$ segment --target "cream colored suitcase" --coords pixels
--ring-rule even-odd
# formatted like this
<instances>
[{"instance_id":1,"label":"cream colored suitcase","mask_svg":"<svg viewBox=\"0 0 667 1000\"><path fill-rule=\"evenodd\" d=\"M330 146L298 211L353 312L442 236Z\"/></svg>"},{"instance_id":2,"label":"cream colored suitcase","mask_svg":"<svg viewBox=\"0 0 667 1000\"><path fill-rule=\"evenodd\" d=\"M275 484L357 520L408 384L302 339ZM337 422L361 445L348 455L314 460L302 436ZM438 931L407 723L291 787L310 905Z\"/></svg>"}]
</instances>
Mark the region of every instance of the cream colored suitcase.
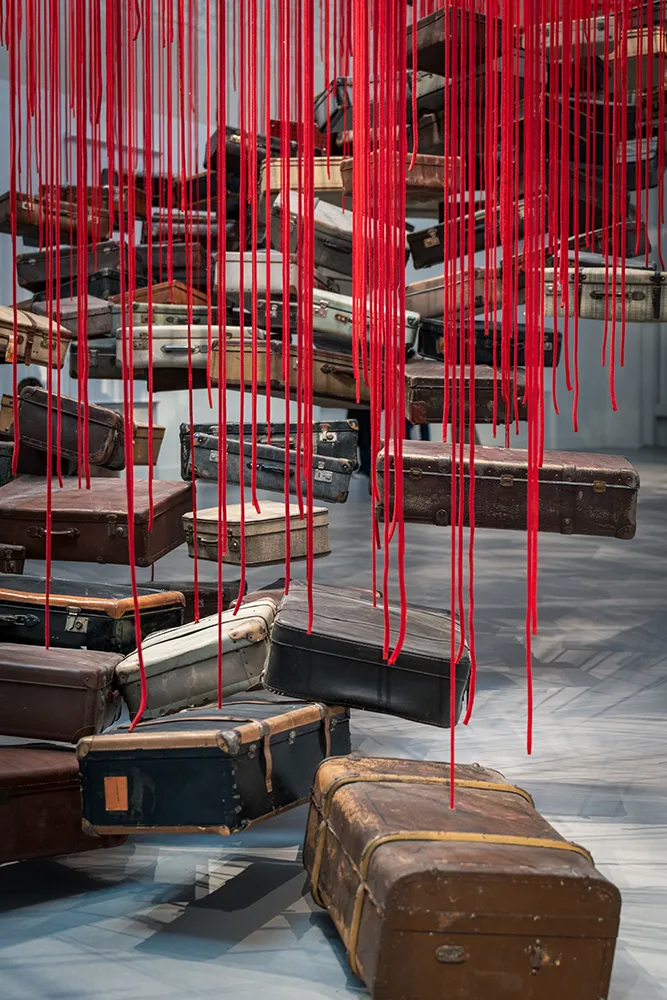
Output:
<instances>
[{"instance_id":1,"label":"cream colored suitcase","mask_svg":"<svg viewBox=\"0 0 667 1000\"><path fill-rule=\"evenodd\" d=\"M285 562L287 548L285 503L272 501L261 501L259 514L251 503L244 507L246 565L267 565ZM190 556L194 557L195 545L198 557L217 562L219 557L219 518L218 507L197 512L197 537L195 542L192 513L183 516L183 522ZM227 539L226 552L220 555L223 562L237 565L241 563L241 543L240 539L241 505L229 505L227 509ZM289 505L290 529L290 559L307 558L307 518L301 519L298 505ZM322 556L330 553L328 509L321 507L313 507L314 533L314 555Z\"/></svg>"},{"instance_id":2,"label":"cream colored suitcase","mask_svg":"<svg viewBox=\"0 0 667 1000\"><path fill-rule=\"evenodd\" d=\"M484 269L474 268L466 274L456 273L455 284L452 289L452 280L448 277L447 283L448 301L450 307L460 311L461 305L467 308L469 297L469 283L472 279L474 300L474 313L483 312L487 303L488 311L492 311L501 305L502 278L498 275L495 279L492 271L489 275L488 288ZM445 275L439 275L435 277L411 283L406 286L406 308L417 312L424 318L438 318L444 316Z\"/></svg>"},{"instance_id":3,"label":"cream colored suitcase","mask_svg":"<svg viewBox=\"0 0 667 1000\"><path fill-rule=\"evenodd\" d=\"M243 293L245 298L251 295L253 288L253 264L251 251L246 250L244 254L237 252L227 252L223 255L216 255L214 265L214 284L216 291L220 283L219 267L225 265L225 293L227 297L238 301ZM256 285L257 293L260 297L283 296L283 255L279 250L256 251ZM293 297L297 294L299 282L299 271L296 258L290 256L288 294ZM268 286L266 274L267 254L269 262L269 281ZM241 275L241 261L243 261L243 275Z\"/></svg>"},{"instance_id":4,"label":"cream colored suitcase","mask_svg":"<svg viewBox=\"0 0 667 1000\"><path fill-rule=\"evenodd\" d=\"M58 326L45 317L17 310L18 325L16 347L17 361L26 365L35 364L48 367L49 361L49 335L51 326L52 362L54 367L63 368L66 353L73 336L71 331L60 325L59 329L60 341L60 352L58 357L57 348ZM12 306L0 305L0 360L9 363L13 362L14 352L14 311Z\"/></svg>"},{"instance_id":5,"label":"cream colored suitcase","mask_svg":"<svg viewBox=\"0 0 667 1000\"><path fill-rule=\"evenodd\" d=\"M314 193L317 198L328 201L339 206L343 204L344 195L341 174L341 165L344 158L331 156L328 162L326 157L314 157ZM261 166L259 183L260 193L260 204L263 212L265 203L267 186L267 172L269 192L272 199L281 191L282 161L275 158L268 161L264 161ZM299 158L291 158L289 168L289 188L297 191L304 181L299 176Z\"/></svg>"},{"instance_id":6,"label":"cream colored suitcase","mask_svg":"<svg viewBox=\"0 0 667 1000\"><path fill-rule=\"evenodd\" d=\"M156 369L188 369L190 355L192 368L206 369L208 353L208 326L161 326L153 325L152 330L152 355L149 359L149 326L135 326L132 331L133 353L133 365L135 370ZM119 329L116 333L116 354L118 363L122 361L123 343L123 331Z\"/></svg>"},{"instance_id":7,"label":"cream colored suitcase","mask_svg":"<svg viewBox=\"0 0 667 1000\"><path fill-rule=\"evenodd\" d=\"M625 268L625 284L623 289L621 267L616 267L615 280L613 267L580 267L578 271L578 286L575 293L575 271L572 267L568 272L567 312L570 317L576 314L582 319L605 320L606 315L621 321L624 315L626 322L650 323L667 322L667 274L651 269ZM562 285L556 279L557 272L552 268L544 271L545 290L544 297L544 316L565 316L564 295Z\"/></svg>"}]
</instances>

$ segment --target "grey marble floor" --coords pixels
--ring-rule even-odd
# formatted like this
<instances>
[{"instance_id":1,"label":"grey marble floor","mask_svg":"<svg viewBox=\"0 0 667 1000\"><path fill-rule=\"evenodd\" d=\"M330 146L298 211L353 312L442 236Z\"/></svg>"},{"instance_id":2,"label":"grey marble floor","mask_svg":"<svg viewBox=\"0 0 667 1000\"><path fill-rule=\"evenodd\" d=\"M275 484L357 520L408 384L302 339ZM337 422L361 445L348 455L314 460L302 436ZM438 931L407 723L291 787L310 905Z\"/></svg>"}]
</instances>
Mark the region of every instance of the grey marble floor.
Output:
<instances>
[{"instance_id":1,"label":"grey marble floor","mask_svg":"<svg viewBox=\"0 0 667 1000\"><path fill-rule=\"evenodd\" d=\"M642 475L638 534L633 542L540 536L540 634L534 645L536 712L534 754L525 756L524 538L514 533L477 533L477 621L479 689L472 725L458 730L458 760L496 767L533 794L538 808L562 833L590 848L600 869L620 887L623 897L622 927L609 1000L667 1000L667 452L633 455ZM114 851L0 867L0 997L4 1000L120 1000L132 997L161 998L254 997L261 991L275 1000L325 1000L365 994L362 985L347 972L344 954L331 923L310 901L300 860L306 810L300 808L230 840L199 837L136 839ZM315 566L319 580L369 585L367 481L356 478L349 504L332 511L332 555ZM447 735L439 730L355 711L352 728L355 745L363 754L438 759L447 758ZM426 527L407 527L409 599L437 606L447 603L448 532ZM181 550L167 557L161 572L183 573L188 559ZM60 566L61 575L95 575L95 568ZM250 586L270 581L278 570L251 573ZM213 504L213 490L203 489L200 502Z\"/></svg>"}]
</instances>

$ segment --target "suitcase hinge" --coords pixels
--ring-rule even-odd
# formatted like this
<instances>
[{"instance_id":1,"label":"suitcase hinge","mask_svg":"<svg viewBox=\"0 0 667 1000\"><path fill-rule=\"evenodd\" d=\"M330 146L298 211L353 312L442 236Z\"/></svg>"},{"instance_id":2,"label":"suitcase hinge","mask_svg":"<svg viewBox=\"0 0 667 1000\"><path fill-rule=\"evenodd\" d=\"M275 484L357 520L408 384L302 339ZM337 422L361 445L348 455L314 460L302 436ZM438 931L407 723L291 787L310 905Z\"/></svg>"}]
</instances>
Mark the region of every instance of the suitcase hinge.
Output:
<instances>
[{"instance_id":1,"label":"suitcase hinge","mask_svg":"<svg viewBox=\"0 0 667 1000\"><path fill-rule=\"evenodd\" d=\"M117 538L122 539L127 538L127 526L123 524L118 524L118 519L117 515L111 514L107 516L108 538Z\"/></svg>"},{"instance_id":2,"label":"suitcase hinge","mask_svg":"<svg viewBox=\"0 0 667 1000\"><path fill-rule=\"evenodd\" d=\"M86 634L87 633L89 617L80 615L81 609L74 607L67 607L67 617L65 625L65 631L70 632L74 632Z\"/></svg>"},{"instance_id":3,"label":"suitcase hinge","mask_svg":"<svg viewBox=\"0 0 667 1000\"><path fill-rule=\"evenodd\" d=\"M602 494L606 492L607 487L604 481L597 480L593 482L593 491L598 494Z\"/></svg>"},{"instance_id":4,"label":"suitcase hinge","mask_svg":"<svg viewBox=\"0 0 667 1000\"><path fill-rule=\"evenodd\" d=\"M500 486L505 488L509 488L513 487L514 479L510 474L505 474L500 476Z\"/></svg>"},{"instance_id":5,"label":"suitcase hinge","mask_svg":"<svg viewBox=\"0 0 667 1000\"><path fill-rule=\"evenodd\" d=\"M423 478L423 471L418 468L413 467L408 470L408 474L411 479L419 479Z\"/></svg>"}]
</instances>

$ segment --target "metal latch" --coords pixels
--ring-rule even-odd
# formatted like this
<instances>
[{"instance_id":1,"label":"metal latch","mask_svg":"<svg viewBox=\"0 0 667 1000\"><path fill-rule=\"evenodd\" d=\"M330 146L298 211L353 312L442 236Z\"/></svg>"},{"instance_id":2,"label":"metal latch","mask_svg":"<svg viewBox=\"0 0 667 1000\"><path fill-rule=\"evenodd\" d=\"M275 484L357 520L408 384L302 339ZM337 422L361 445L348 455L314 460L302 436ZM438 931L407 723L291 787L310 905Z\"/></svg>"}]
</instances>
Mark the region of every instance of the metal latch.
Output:
<instances>
[{"instance_id":1,"label":"metal latch","mask_svg":"<svg viewBox=\"0 0 667 1000\"><path fill-rule=\"evenodd\" d=\"M428 235L423 241L424 248L432 247L440 245L440 241L437 229L433 228L427 231Z\"/></svg>"},{"instance_id":2,"label":"metal latch","mask_svg":"<svg viewBox=\"0 0 667 1000\"><path fill-rule=\"evenodd\" d=\"M513 487L514 480L512 475L505 474L500 476L500 486L505 488L509 488Z\"/></svg>"},{"instance_id":3,"label":"metal latch","mask_svg":"<svg viewBox=\"0 0 667 1000\"><path fill-rule=\"evenodd\" d=\"M118 524L118 517L114 513L107 516L108 538L116 538L123 539L127 537L127 525L122 524Z\"/></svg>"},{"instance_id":4,"label":"metal latch","mask_svg":"<svg viewBox=\"0 0 667 1000\"><path fill-rule=\"evenodd\" d=\"M67 607L67 617L65 625L65 631L70 632L76 632L82 634L87 634L89 618L80 614L81 609L74 607Z\"/></svg>"},{"instance_id":5,"label":"metal latch","mask_svg":"<svg viewBox=\"0 0 667 1000\"><path fill-rule=\"evenodd\" d=\"M423 476L423 471L418 468L413 467L408 470L408 476L413 479L421 479Z\"/></svg>"},{"instance_id":6,"label":"metal latch","mask_svg":"<svg viewBox=\"0 0 667 1000\"><path fill-rule=\"evenodd\" d=\"M597 480L593 482L593 491L598 494L602 494L606 492L607 487L604 481Z\"/></svg>"},{"instance_id":7,"label":"metal latch","mask_svg":"<svg viewBox=\"0 0 667 1000\"><path fill-rule=\"evenodd\" d=\"M444 945L437 948L435 954L437 961L442 964L461 964L465 962L467 956L463 947L459 946Z\"/></svg>"}]
</instances>

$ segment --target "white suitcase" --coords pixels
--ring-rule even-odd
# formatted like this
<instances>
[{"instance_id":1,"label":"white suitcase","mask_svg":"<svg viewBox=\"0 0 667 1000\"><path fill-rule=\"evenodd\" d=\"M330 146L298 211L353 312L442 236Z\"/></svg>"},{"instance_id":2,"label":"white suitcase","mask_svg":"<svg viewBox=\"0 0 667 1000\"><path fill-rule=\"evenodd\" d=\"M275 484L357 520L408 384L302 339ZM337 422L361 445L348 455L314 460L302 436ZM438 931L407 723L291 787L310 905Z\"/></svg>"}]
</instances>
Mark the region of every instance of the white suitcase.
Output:
<instances>
[{"instance_id":1,"label":"white suitcase","mask_svg":"<svg viewBox=\"0 0 667 1000\"><path fill-rule=\"evenodd\" d=\"M498 274L495 278L492 271L489 276L488 288L485 288L485 269L475 268L464 274L456 272L454 289L450 277L447 282L448 295L452 308L460 309L462 304L466 309L469 299L469 280L473 282L474 313L485 311L485 301L490 312L501 305L502 277ZM424 318L438 318L444 316L445 275L440 275L406 285L406 307L418 313Z\"/></svg>"},{"instance_id":2,"label":"white suitcase","mask_svg":"<svg viewBox=\"0 0 667 1000\"><path fill-rule=\"evenodd\" d=\"M143 717L152 718L218 701L218 615L213 615L196 622L151 634L141 643L147 680L147 705ZM222 613L222 673L224 698L246 691L258 684L269 649L270 630L276 613L276 605L270 598L266 598L240 607L236 616L231 609ZM138 654L136 650L119 663L116 669L116 682L132 716L139 710L141 694Z\"/></svg>"},{"instance_id":3,"label":"white suitcase","mask_svg":"<svg viewBox=\"0 0 667 1000\"><path fill-rule=\"evenodd\" d=\"M154 302L152 306L153 322L153 329L159 326L169 327L174 326L186 327L188 323L188 304L158 303ZM133 330L139 327L147 326L149 317L148 302L133 302L128 312L128 324L131 311ZM209 312L208 305L193 305L190 316L190 326L208 326ZM111 306L111 332L114 336L122 327L122 306L114 303ZM217 329L217 309L214 305L211 314L212 326Z\"/></svg>"},{"instance_id":4,"label":"white suitcase","mask_svg":"<svg viewBox=\"0 0 667 1000\"><path fill-rule=\"evenodd\" d=\"M573 316L577 313L580 319L604 320L608 310L609 317L620 321L624 314L626 322L650 323L667 322L667 274L648 268L625 268L625 287L622 286L621 268L617 266L614 285L614 271L611 267L580 267L578 271L578 285L575 297L575 269L569 268L568 275L567 315ZM562 286L556 272L551 268L544 271L544 316L565 315Z\"/></svg>"},{"instance_id":5,"label":"white suitcase","mask_svg":"<svg viewBox=\"0 0 667 1000\"><path fill-rule=\"evenodd\" d=\"M224 263L226 282L225 292L227 297L239 301L243 290L244 298L252 294L253 284L252 254L248 250L243 254L236 252L227 252L222 259L220 255L215 256L214 286L217 291L220 280L219 269ZM256 282L257 294L261 297L283 297L283 255L279 250L256 251ZM298 266L295 260L290 257L288 295L297 295L298 285ZM270 270L268 287L266 279L267 254L269 254ZM243 265L242 288L241 290L241 261Z\"/></svg>"},{"instance_id":6,"label":"white suitcase","mask_svg":"<svg viewBox=\"0 0 667 1000\"><path fill-rule=\"evenodd\" d=\"M314 293L313 312L313 330L315 346L325 350L340 351L351 351L352 345L353 302L352 297L317 289ZM416 311L406 311L405 316L404 341L407 348L414 347L421 316Z\"/></svg>"},{"instance_id":7,"label":"white suitcase","mask_svg":"<svg viewBox=\"0 0 667 1000\"><path fill-rule=\"evenodd\" d=\"M207 365L208 347L208 326L161 326L153 325L152 330L152 358L149 359L148 326L135 326L132 331L134 369L143 370L150 368L175 369L187 368L189 351L191 356L192 368L205 369ZM122 361L122 330L117 330L116 335L116 354L118 361ZM212 336L216 336L218 331L212 332ZM190 335L190 344L188 344L188 331Z\"/></svg>"}]
</instances>

